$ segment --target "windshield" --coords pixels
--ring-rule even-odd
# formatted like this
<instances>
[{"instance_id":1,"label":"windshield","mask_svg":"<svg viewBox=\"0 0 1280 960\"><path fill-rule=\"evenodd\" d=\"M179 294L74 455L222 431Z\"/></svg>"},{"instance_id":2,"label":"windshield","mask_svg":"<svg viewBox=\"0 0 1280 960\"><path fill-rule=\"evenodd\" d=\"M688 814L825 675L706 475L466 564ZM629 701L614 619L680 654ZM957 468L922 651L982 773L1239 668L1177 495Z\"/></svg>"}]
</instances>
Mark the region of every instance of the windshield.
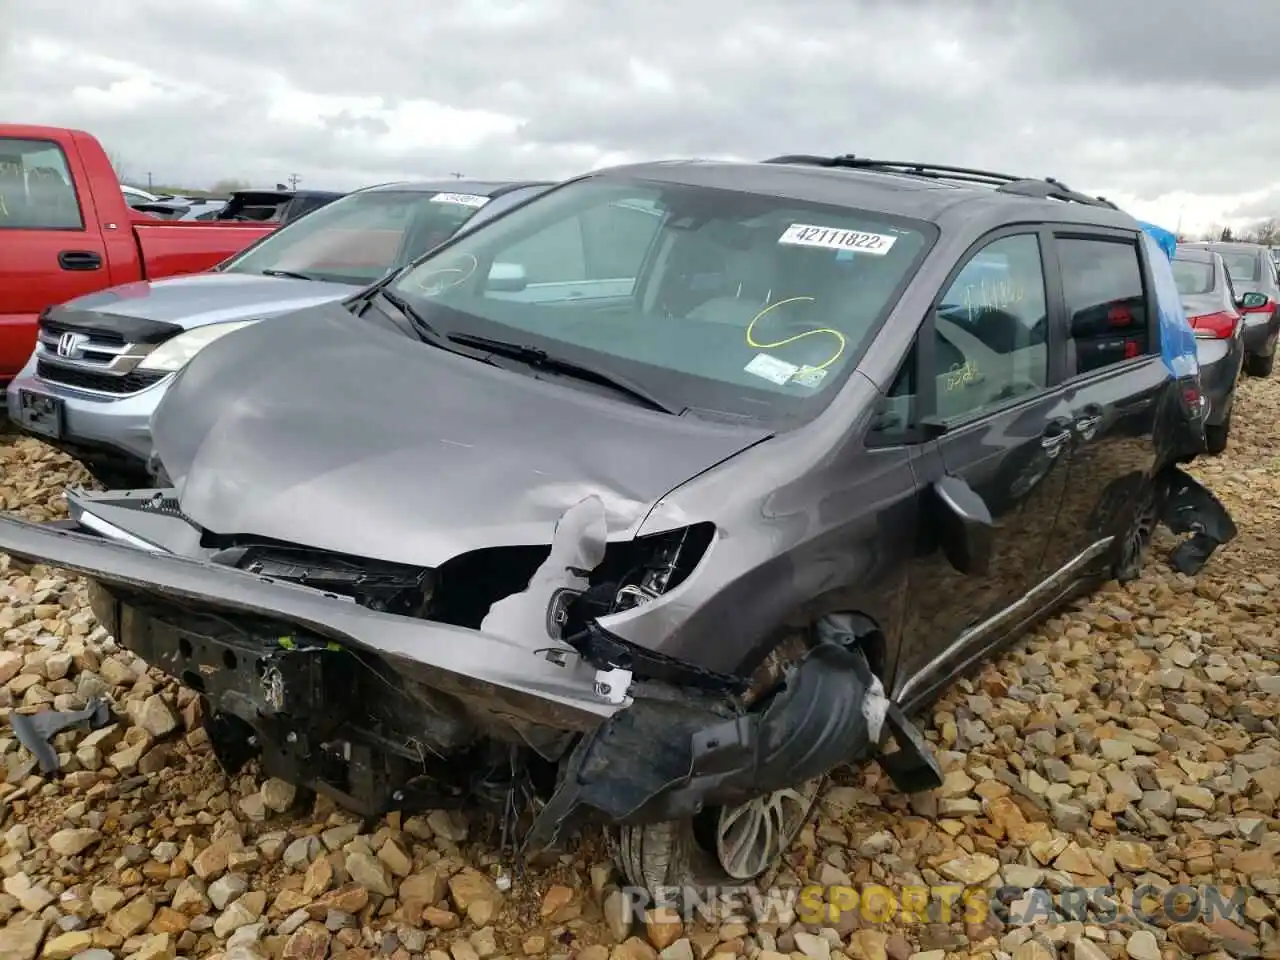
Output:
<instances>
[{"instance_id":1,"label":"windshield","mask_svg":"<svg viewBox=\"0 0 1280 960\"><path fill-rule=\"evenodd\" d=\"M892 307L928 246L934 230L930 225L798 200L601 175L567 184L465 235L398 277L392 288L441 334L466 333L537 347L554 356L622 376L674 407L776 420L802 417L825 402L862 352L881 317Z\"/></svg>"},{"instance_id":2,"label":"windshield","mask_svg":"<svg viewBox=\"0 0 1280 960\"><path fill-rule=\"evenodd\" d=\"M1213 287L1213 268L1211 263L1205 262L1175 259L1172 264L1173 272L1179 294L1184 295L1194 295L1210 293Z\"/></svg>"},{"instance_id":3,"label":"windshield","mask_svg":"<svg viewBox=\"0 0 1280 960\"><path fill-rule=\"evenodd\" d=\"M1232 280L1236 282L1257 282L1260 278L1259 265L1259 259L1254 253L1225 253L1220 253Z\"/></svg>"},{"instance_id":4,"label":"windshield","mask_svg":"<svg viewBox=\"0 0 1280 960\"><path fill-rule=\"evenodd\" d=\"M242 273L267 273L278 271L314 279L368 285L444 241L486 203L488 198L461 194L414 191L376 190L349 194L285 226L224 265L224 271Z\"/></svg>"}]
</instances>

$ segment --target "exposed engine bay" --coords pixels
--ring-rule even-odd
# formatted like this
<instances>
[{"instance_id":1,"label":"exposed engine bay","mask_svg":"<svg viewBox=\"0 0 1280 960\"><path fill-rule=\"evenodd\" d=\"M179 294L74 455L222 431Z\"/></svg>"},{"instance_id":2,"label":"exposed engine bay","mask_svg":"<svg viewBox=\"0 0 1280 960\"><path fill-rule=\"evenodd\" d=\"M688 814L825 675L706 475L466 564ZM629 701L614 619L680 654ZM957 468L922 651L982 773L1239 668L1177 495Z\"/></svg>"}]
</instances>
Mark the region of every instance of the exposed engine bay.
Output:
<instances>
[{"instance_id":1,"label":"exposed engine bay","mask_svg":"<svg viewBox=\"0 0 1280 960\"><path fill-rule=\"evenodd\" d=\"M113 574L90 577L93 612L119 642L202 695L210 741L228 773L258 756L265 772L321 792L361 814L482 804L499 813L505 838L539 845L556 841L565 826L594 815L621 823L660 822L695 814L709 805L739 803L875 754L891 732L900 750L880 760L904 789L927 789L940 779L922 741L888 699L859 646L858 623L826 623L799 658L748 677L717 674L628 644L599 626L599 618L650 602L681 584L713 541L714 529L706 523L620 543L606 543L603 504L588 497L564 513L551 545L474 551L432 569L374 561L258 539L218 537L194 528L164 491L146 494L69 494L74 524L141 557L202 571L221 568L274 593L271 611L186 586ZM338 622L341 612L364 623L437 624L456 633L447 640L455 654L484 641L506 641L505 668L522 675L538 661L548 669L589 671L590 682L576 698L537 697L491 683L478 671L421 671L413 658L426 657L426 638L388 655ZM322 600L332 612L326 616L287 611L286 593L310 605ZM165 543L184 546L183 557L163 553Z\"/></svg>"}]
</instances>

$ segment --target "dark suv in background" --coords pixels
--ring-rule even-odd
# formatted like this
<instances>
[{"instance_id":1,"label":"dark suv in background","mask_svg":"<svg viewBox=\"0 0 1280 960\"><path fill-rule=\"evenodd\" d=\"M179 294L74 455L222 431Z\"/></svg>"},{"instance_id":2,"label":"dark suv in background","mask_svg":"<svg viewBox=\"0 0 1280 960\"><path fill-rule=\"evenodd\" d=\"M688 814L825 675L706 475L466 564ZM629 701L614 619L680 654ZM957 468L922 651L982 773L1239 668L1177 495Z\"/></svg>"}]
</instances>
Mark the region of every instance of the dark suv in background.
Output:
<instances>
[{"instance_id":1,"label":"dark suv in background","mask_svg":"<svg viewBox=\"0 0 1280 960\"><path fill-rule=\"evenodd\" d=\"M1220 254L1228 272L1236 294L1242 299L1240 309L1244 317L1243 335L1245 352L1243 370L1249 376L1268 377L1272 371L1280 326L1280 277L1269 248L1259 244L1235 242L1197 241L1178 245L1186 248L1207 250Z\"/></svg>"},{"instance_id":2,"label":"dark suv in background","mask_svg":"<svg viewBox=\"0 0 1280 960\"><path fill-rule=\"evenodd\" d=\"M0 550L88 575L95 614L118 642L201 693L215 750L229 768L261 749L264 768L366 811L482 800L531 814L526 844L550 842L586 816L619 826L618 856L632 884L658 889L753 879L777 863L806 822L827 773L839 764L877 760L904 792L937 787L941 771L909 715L1046 612L1111 576L1133 577L1158 518L1177 529L1209 494L1179 470L1181 427L1202 409L1195 379L1162 353L1163 288L1178 300L1169 260L1130 215L1057 183L933 165L797 156L759 163L669 161L597 171L566 182L442 244L413 265L342 303L318 305L225 335L183 368L152 420L156 451L172 487L156 491L67 494L71 521L51 527L0 518Z\"/></svg>"}]
</instances>

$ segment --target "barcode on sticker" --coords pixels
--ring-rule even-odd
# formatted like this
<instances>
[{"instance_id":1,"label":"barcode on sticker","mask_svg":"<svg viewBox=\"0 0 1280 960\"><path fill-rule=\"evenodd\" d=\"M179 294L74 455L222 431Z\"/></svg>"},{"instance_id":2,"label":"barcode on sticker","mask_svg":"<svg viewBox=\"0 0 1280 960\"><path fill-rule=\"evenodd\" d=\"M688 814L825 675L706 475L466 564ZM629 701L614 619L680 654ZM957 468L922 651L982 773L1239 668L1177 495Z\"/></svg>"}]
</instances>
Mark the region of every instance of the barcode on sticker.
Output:
<instances>
[{"instance_id":1,"label":"barcode on sticker","mask_svg":"<svg viewBox=\"0 0 1280 960\"><path fill-rule=\"evenodd\" d=\"M826 227L806 224L791 224L778 240L779 244L822 248L882 255L886 254L896 241L896 237L861 231Z\"/></svg>"},{"instance_id":2,"label":"barcode on sticker","mask_svg":"<svg viewBox=\"0 0 1280 960\"><path fill-rule=\"evenodd\" d=\"M456 204L471 207L481 207L488 203L490 198L484 196L453 193L438 193L431 198L432 202Z\"/></svg>"}]
</instances>

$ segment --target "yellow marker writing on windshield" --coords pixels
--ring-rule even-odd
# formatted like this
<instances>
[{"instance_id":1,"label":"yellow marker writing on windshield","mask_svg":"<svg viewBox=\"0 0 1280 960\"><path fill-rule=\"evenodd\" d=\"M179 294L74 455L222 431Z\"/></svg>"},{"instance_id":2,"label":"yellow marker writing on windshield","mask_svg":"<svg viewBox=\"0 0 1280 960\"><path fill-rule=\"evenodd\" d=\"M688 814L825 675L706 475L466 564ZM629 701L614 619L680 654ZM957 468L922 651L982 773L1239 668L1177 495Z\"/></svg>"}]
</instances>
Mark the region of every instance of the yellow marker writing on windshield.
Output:
<instances>
[{"instance_id":1,"label":"yellow marker writing on windshield","mask_svg":"<svg viewBox=\"0 0 1280 960\"><path fill-rule=\"evenodd\" d=\"M835 352L826 360L820 364L810 365L809 370L822 370L838 360L845 350L847 342L843 334L833 328L815 328L772 343L757 342L753 336L753 329L756 323L772 310L783 305L796 302L816 302L816 298L807 296L799 296L781 300L767 306L755 315L748 325L745 335L748 345L757 349L775 349L815 335L829 335L836 338L839 345Z\"/></svg>"}]
</instances>

